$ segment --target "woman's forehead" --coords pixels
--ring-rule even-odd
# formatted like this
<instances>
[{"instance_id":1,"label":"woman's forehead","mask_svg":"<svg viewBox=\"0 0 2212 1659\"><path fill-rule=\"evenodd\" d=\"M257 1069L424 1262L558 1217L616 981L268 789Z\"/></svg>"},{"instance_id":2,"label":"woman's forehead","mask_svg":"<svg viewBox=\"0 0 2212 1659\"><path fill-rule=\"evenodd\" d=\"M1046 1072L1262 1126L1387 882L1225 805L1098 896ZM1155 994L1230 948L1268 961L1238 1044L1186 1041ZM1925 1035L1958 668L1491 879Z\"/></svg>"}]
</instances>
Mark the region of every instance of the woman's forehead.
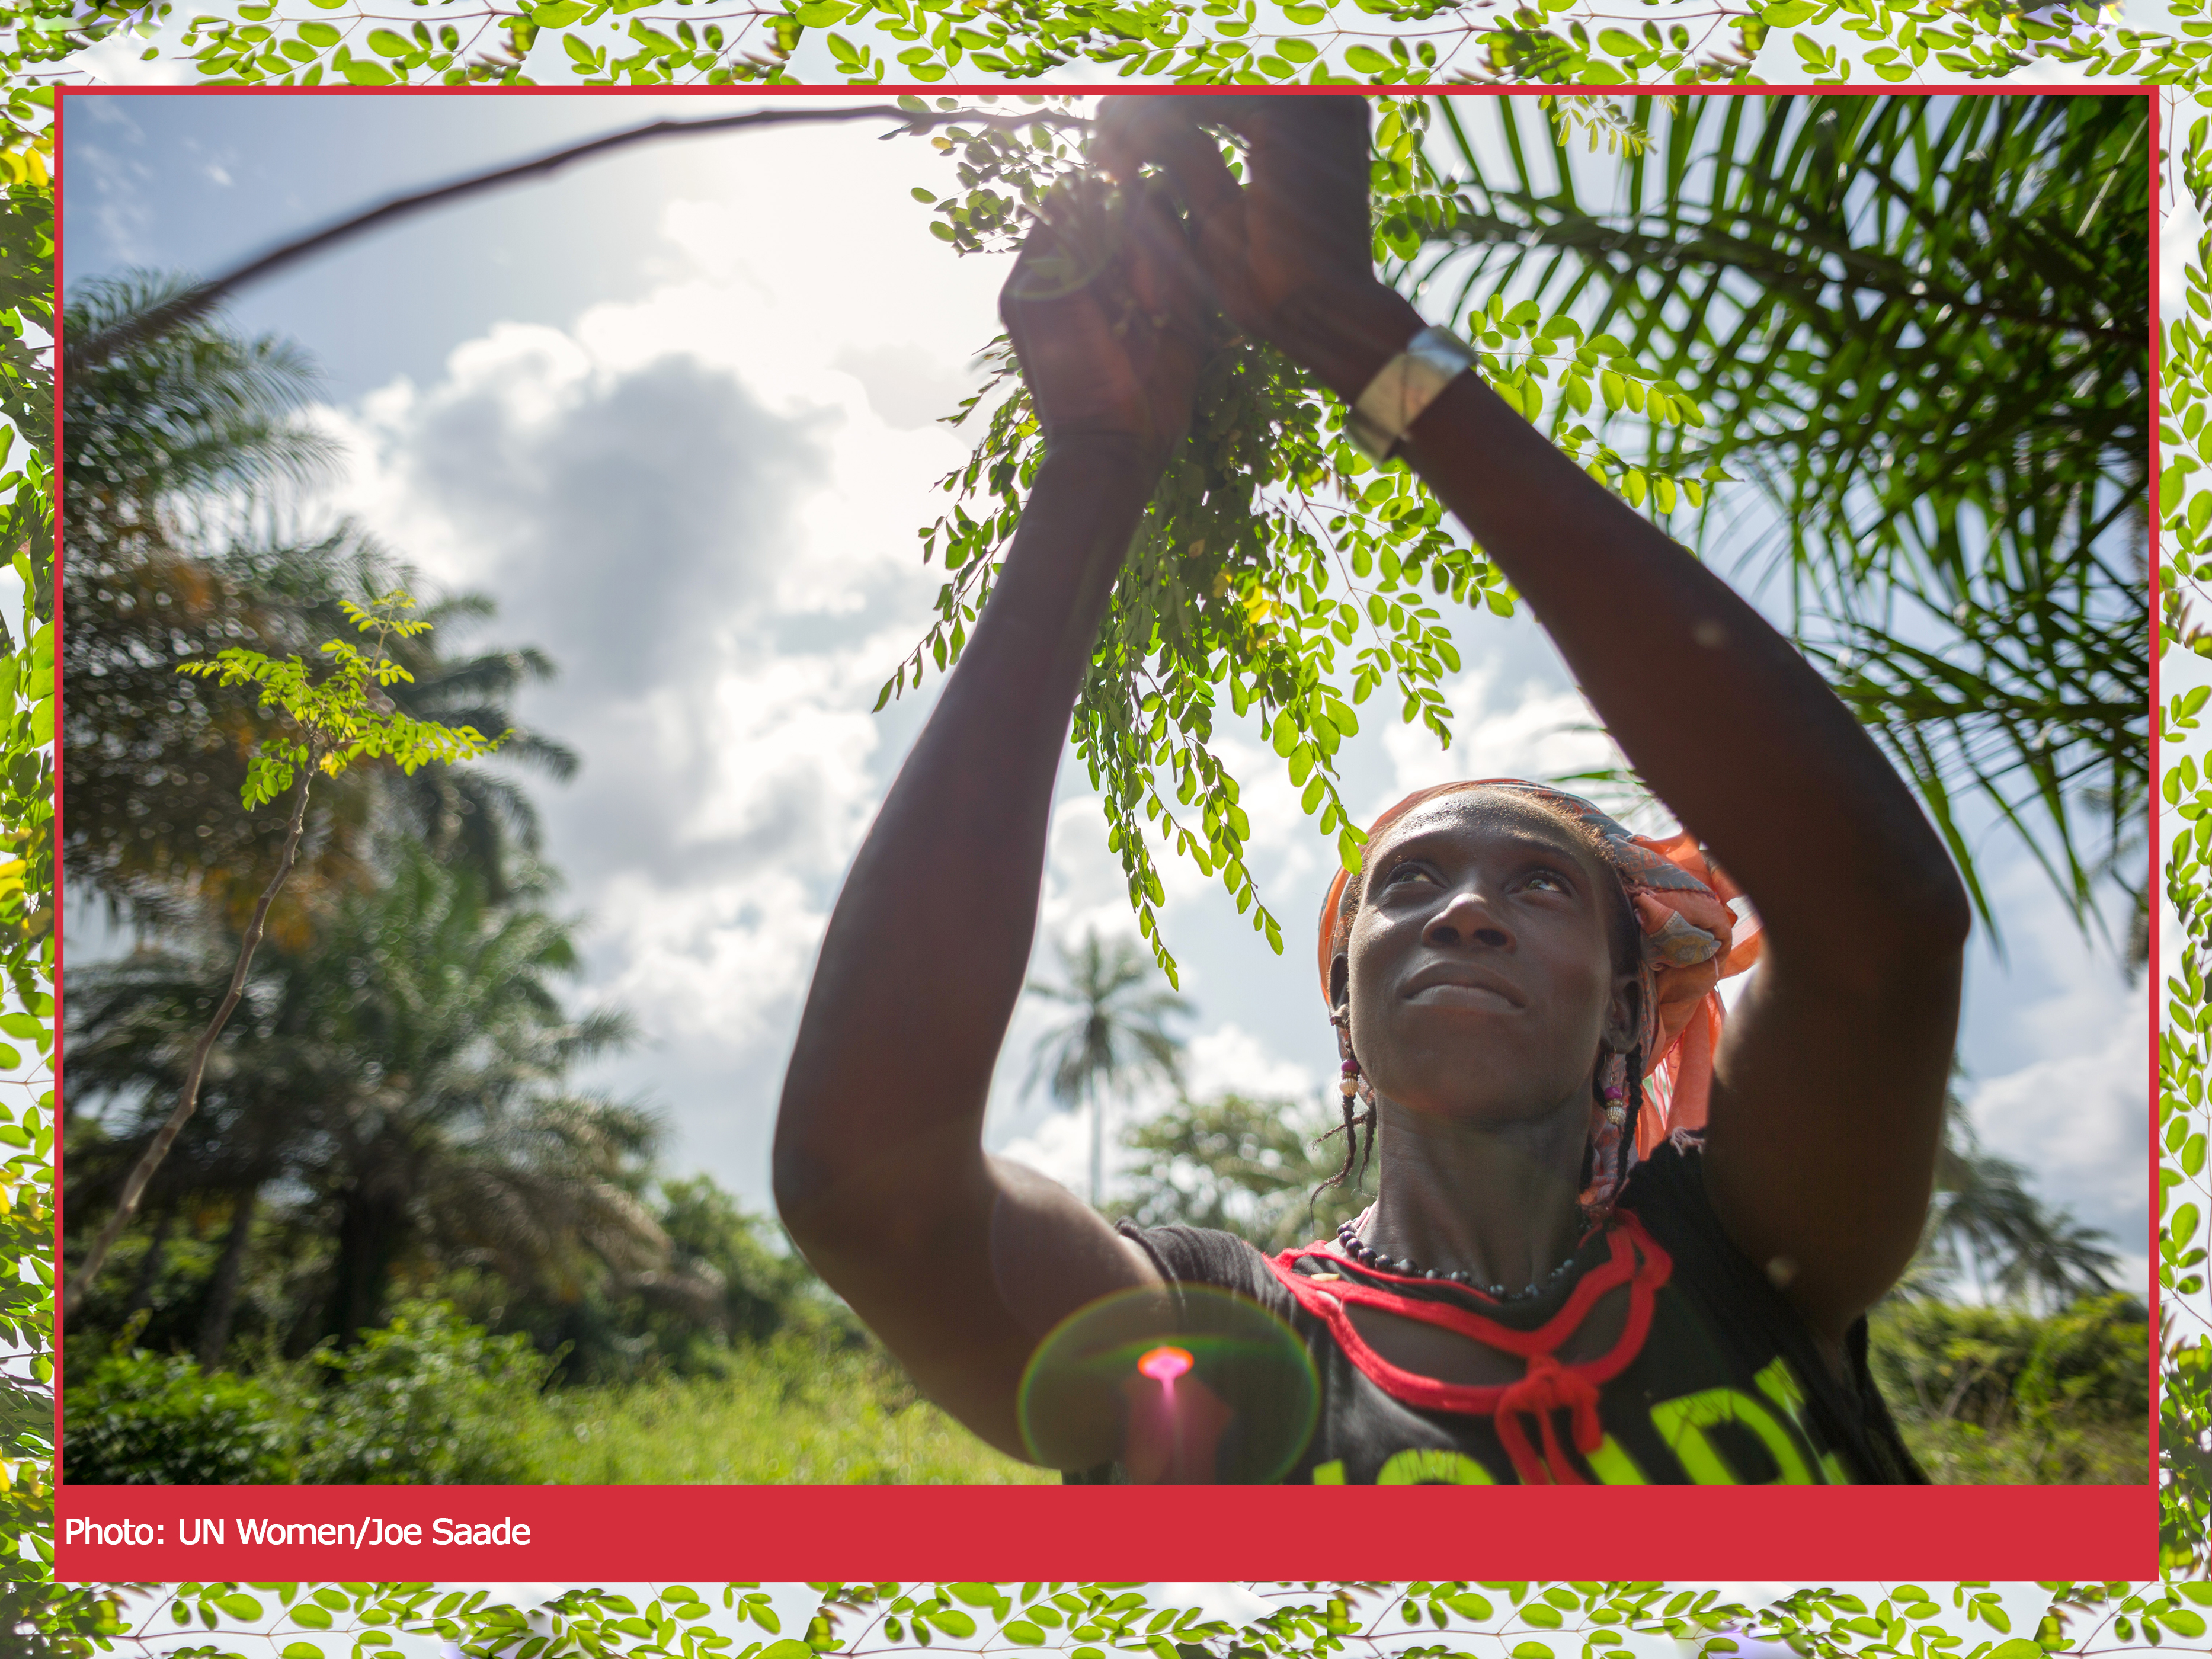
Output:
<instances>
[{"instance_id":1,"label":"woman's forehead","mask_svg":"<svg viewBox=\"0 0 2212 1659\"><path fill-rule=\"evenodd\" d=\"M1417 838L1466 845L1470 850L1505 842L1545 845L1587 859L1589 844L1563 815L1522 792L1495 788L1476 788L1454 792L1422 803L1393 823L1370 848L1370 857L1382 857Z\"/></svg>"}]
</instances>

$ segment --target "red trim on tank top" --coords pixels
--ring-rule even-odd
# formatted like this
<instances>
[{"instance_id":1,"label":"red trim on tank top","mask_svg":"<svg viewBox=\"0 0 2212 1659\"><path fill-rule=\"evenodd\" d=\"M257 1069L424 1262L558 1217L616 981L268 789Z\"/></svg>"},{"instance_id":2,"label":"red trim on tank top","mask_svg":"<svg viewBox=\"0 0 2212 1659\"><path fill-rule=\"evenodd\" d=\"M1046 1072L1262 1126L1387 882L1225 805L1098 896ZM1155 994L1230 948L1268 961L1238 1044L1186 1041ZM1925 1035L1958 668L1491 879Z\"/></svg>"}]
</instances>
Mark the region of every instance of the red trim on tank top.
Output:
<instances>
[{"instance_id":1,"label":"red trim on tank top","mask_svg":"<svg viewBox=\"0 0 2212 1659\"><path fill-rule=\"evenodd\" d=\"M1616 1211L1607 1231L1608 1258L1583 1273L1561 1310L1533 1331L1521 1331L1462 1305L1406 1296L1347 1277L1325 1286L1295 1271L1299 1258L1316 1257L1396 1283L1427 1286L1434 1281L1374 1270L1351 1260L1333 1240L1285 1251L1267 1263L1294 1299L1326 1325L1341 1349L1359 1370L1393 1398L1416 1407L1497 1417L1499 1436L1524 1482L1584 1483L1558 1445L1550 1413L1563 1407L1573 1411L1576 1443L1587 1455L1602 1441L1595 1411L1596 1389L1632 1363L1649 1334L1656 1291L1671 1276L1672 1259L1629 1211ZM1526 1358L1528 1372L1516 1382L1482 1386L1448 1383L1399 1368L1376 1352L1354 1328L1346 1304L1370 1306L1416 1320ZM1620 1335L1606 1354L1563 1365L1553 1352L1582 1323L1601 1297L1626 1284L1631 1305ZM1523 1413L1538 1417L1545 1447L1540 1462L1518 1420Z\"/></svg>"}]
</instances>

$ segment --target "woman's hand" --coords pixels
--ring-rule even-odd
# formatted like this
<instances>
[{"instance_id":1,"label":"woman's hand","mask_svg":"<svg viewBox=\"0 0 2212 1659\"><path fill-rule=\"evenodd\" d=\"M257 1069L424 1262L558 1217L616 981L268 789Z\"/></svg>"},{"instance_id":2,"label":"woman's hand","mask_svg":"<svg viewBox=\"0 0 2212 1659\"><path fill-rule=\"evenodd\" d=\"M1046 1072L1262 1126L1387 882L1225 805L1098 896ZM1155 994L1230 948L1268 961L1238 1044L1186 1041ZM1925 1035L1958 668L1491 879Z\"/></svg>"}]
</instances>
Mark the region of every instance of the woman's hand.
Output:
<instances>
[{"instance_id":1,"label":"woman's hand","mask_svg":"<svg viewBox=\"0 0 2212 1659\"><path fill-rule=\"evenodd\" d=\"M1412 307L1376 279L1372 267L1366 100L1355 95L1298 94L1263 97L1117 97L1106 100L1100 112L1097 152L1102 163L1127 183L1148 162L1163 166L1189 207L1193 248L1219 304L1237 326L1269 341L1316 372L1344 396L1353 397L1423 324ZM1240 187L1200 123L1229 128L1245 140L1247 185Z\"/></svg>"},{"instance_id":2,"label":"woman's hand","mask_svg":"<svg viewBox=\"0 0 2212 1659\"><path fill-rule=\"evenodd\" d=\"M1032 229L1001 295L1000 310L1039 416L1048 451L1091 441L1130 448L1153 480L1188 428L1205 337L1199 285L1182 228L1161 187L1139 185L1113 201L1095 183L1056 191L1047 204L1044 220Z\"/></svg>"}]
</instances>

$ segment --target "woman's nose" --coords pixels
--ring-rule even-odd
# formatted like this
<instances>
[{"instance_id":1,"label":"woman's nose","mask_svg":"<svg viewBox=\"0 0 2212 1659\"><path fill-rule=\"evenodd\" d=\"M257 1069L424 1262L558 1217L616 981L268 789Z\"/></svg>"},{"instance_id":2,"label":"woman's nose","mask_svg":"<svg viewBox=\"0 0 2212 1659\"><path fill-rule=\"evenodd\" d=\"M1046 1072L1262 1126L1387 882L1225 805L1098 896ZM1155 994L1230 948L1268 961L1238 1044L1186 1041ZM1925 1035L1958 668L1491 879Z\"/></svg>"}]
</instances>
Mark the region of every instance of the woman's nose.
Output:
<instances>
[{"instance_id":1,"label":"woman's nose","mask_svg":"<svg viewBox=\"0 0 2212 1659\"><path fill-rule=\"evenodd\" d=\"M1478 892L1463 888L1453 894L1425 929L1425 942L1433 945L1479 945L1493 948L1505 948L1514 944L1514 936Z\"/></svg>"}]
</instances>

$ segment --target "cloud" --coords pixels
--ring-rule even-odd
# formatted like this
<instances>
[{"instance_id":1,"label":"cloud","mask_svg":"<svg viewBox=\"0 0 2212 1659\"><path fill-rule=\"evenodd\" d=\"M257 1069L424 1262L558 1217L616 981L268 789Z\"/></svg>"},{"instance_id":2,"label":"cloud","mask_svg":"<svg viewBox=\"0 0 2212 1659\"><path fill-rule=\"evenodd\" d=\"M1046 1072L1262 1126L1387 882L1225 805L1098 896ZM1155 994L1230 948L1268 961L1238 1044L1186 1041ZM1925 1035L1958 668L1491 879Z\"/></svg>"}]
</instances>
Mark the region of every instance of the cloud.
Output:
<instances>
[{"instance_id":1,"label":"cloud","mask_svg":"<svg viewBox=\"0 0 2212 1659\"><path fill-rule=\"evenodd\" d=\"M2143 1036L2148 1010L2140 988L2100 1046L2042 1059L1981 1084L1968 1097L1968 1112L1986 1149L2028 1166L2038 1194L2070 1206L2080 1220L2110 1232L2124 1254L2139 1258L2147 1216L2148 1094Z\"/></svg>"},{"instance_id":2,"label":"cloud","mask_svg":"<svg viewBox=\"0 0 2212 1659\"><path fill-rule=\"evenodd\" d=\"M768 582L795 501L823 479L823 412L771 416L731 372L675 353L630 368L599 362L574 338L550 328L504 325L453 355L447 383L402 409L387 406L394 485L472 547L476 577L502 595L507 615L547 643L600 698L631 696L666 678L671 665L702 665L718 628Z\"/></svg>"},{"instance_id":3,"label":"cloud","mask_svg":"<svg viewBox=\"0 0 2212 1659\"><path fill-rule=\"evenodd\" d=\"M1373 804L1376 813L1413 790L1468 777L1509 776L1549 781L1577 772L1620 764L1620 753L1599 726L1599 719L1574 684L1547 635L1526 615L1507 622L1472 615L1455 629L1469 665L1439 687L1454 714L1452 745L1446 750L1427 728L1389 724L1382 741L1393 765L1390 783Z\"/></svg>"},{"instance_id":4,"label":"cloud","mask_svg":"<svg viewBox=\"0 0 2212 1659\"><path fill-rule=\"evenodd\" d=\"M573 785L536 787L550 857L590 920L588 998L618 1001L637 1016L646 1046L597 1079L667 1108L677 1167L698 1164L763 1198L769 1129L781 1066L836 887L887 786L892 734L911 731L935 687L885 716L869 713L879 685L918 633L937 580L912 556L917 505L960 449L939 429L901 430L878 416L861 383L826 366L836 341L818 339L815 362L750 361L726 318L761 306L736 272L723 285L686 277L629 305L595 307L567 329L503 323L453 350L434 385L394 381L352 410L319 415L349 445L353 471L341 501L441 583L492 592L501 608L483 639L541 646L562 672L517 699L524 720L578 750L584 768Z\"/></svg>"},{"instance_id":5,"label":"cloud","mask_svg":"<svg viewBox=\"0 0 2212 1659\"><path fill-rule=\"evenodd\" d=\"M1986 1150L2024 1164L2037 1196L2112 1234L2141 1288L2148 1206L2148 986L2124 984L2106 951L2088 946L2035 867L2024 859L1996 866L1990 893L2005 930L2007 960L2000 969L1985 940L1971 951L1968 967L1970 1005L1979 992L1980 1017L1970 1029L1968 1113Z\"/></svg>"},{"instance_id":6,"label":"cloud","mask_svg":"<svg viewBox=\"0 0 2212 1659\"><path fill-rule=\"evenodd\" d=\"M836 367L854 375L861 384L875 412L889 427L909 430L937 421L956 408L959 401L976 390L981 377L969 369L947 363L937 355L908 343L845 348L833 361Z\"/></svg>"}]
</instances>

